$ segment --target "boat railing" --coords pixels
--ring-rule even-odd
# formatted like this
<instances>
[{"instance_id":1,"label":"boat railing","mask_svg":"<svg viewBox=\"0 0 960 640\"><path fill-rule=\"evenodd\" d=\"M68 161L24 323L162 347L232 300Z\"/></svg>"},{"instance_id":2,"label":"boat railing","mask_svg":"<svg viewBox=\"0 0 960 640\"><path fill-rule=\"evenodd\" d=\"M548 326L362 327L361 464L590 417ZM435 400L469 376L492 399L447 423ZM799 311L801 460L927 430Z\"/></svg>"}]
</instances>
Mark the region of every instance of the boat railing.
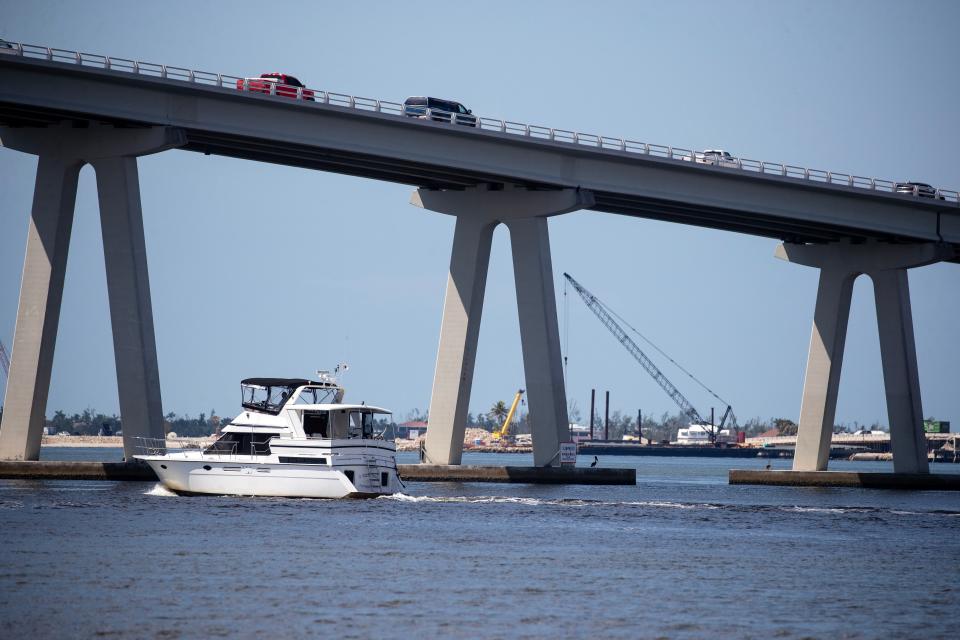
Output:
<instances>
[{"instance_id":1,"label":"boat railing","mask_svg":"<svg viewBox=\"0 0 960 640\"><path fill-rule=\"evenodd\" d=\"M202 456L231 457L236 456L238 452L237 450L238 442L222 441L217 440L200 450Z\"/></svg>"},{"instance_id":2,"label":"boat railing","mask_svg":"<svg viewBox=\"0 0 960 640\"><path fill-rule=\"evenodd\" d=\"M180 452L196 451L202 454L205 450L201 443L191 439L175 438L165 438L133 437L134 447L136 454L141 455L164 455L169 452L175 451Z\"/></svg>"},{"instance_id":3,"label":"boat railing","mask_svg":"<svg viewBox=\"0 0 960 640\"><path fill-rule=\"evenodd\" d=\"M167 453L167 441L163 438L133 437L134 449L137 455L163 455Z\"/></svg>"}]
</instances>

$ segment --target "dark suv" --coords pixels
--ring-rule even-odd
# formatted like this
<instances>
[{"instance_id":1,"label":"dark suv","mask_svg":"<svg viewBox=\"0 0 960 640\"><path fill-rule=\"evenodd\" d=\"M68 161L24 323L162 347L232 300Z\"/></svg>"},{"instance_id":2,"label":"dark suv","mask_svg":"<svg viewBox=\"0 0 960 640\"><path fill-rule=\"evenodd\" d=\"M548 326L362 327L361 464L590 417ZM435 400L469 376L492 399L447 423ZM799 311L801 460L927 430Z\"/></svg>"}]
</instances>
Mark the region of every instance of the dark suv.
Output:
<instances>
[{"instance_id":1,"label":"dark suv","mask_svg":"<svg viewBox=\"0 0 960 640\"><path fill-rule=\"evenodd\" d=\"M449 122L462 125L476 127L478 123L477 117L473 115L471 111L459 102L429 97L409 97L404 102L403 114L410 117L442 122Z\"/></svg>"},{"instance_id":2,"label":"dark suv","mask_svg":"<svg viewBox=\"0 0 960 640\"><path fill-rule=\"evenodd\" d=\"M937 193L937 190L929 184L916 182L902 182L894 184L894 193L913 195L918 197L929 198L946 199L943 195Z\"/></svg>"}]
</instances>

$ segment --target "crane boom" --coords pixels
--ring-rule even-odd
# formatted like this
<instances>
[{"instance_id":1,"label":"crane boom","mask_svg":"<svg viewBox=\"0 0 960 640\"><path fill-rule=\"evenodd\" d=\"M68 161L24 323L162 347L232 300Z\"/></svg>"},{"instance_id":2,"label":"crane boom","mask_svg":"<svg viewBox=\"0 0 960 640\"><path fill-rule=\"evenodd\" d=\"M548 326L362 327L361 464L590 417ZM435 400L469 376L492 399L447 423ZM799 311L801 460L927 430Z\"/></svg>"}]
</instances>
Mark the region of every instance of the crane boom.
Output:
<instances>
[{"instance_id":1,"label":"crane boom","mask_svg":"<svg viewBox=\"0 0 960 640\"><path fill-rule=\"evenodd\" d=\"M681 392L675 387L614 319L599 300L572 277L568 274L564 273L565 278L569 281L588 307L627 350L631 354L690 419L693 423L704 425L708 424L699 414L693 406ZM729 416L731 427L738 430L737 419L728 403L719 428L711 426L711 440L721 428L722 429ZM719 399L711 390L710 393Z\"/></svg>"},{"instance_id":2,"label":"crane boom","mask_svg":"<svg viewBox=\"0 0 960 640\"><path fill-rule=\"evenodd\" d=\"M6 349L2 342L0 342L0 367L2 367L5 377L8 378L9 376L9 368L10 366L9 357Z\"/></svg>"},{"instance_id":3,"label":"crane boom","mask_svg":"<svg viewBox=\"0 0 960 640\"><path fill-rule=\"evenodd\" d=\"M587 290L569 274L564 273L565 278L569 281L588 307L627 350L631 354L690 419L697 424L707 424L685 396L679 391L611 316L595 296Z\"/></svg>"},{"instance_id":4,"label":"crane boom","mask_svg":"<svg viewBox=\"0 0 960 640\"><path fill-rule=\"evenodd\" d=\"M510 425L518 405L524 392L524 389L519 389L516 394L512 404L501 428L493 433L493 440L500 440L506 437L508 433Z\"/></svg>"}]
</instances>

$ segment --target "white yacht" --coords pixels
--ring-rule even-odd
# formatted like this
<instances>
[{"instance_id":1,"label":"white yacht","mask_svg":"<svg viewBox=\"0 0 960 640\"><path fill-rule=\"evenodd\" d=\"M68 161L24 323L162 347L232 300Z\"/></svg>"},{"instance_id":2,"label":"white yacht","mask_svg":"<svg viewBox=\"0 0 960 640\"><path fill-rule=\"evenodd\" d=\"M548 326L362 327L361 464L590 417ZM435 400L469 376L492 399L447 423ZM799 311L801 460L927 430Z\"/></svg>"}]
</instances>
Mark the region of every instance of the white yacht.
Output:
<instances>
[{"instance_id":1,"label":"white yacht","mask_svg":"<svg viewBox=\"0 0 960 640\"><path fill-rule=\"evenodd\" d=\"M243 412L223 428L219 438L205 448L168 448L164 440L141 439L141 455L134 456L150 465L164 486L178 494L202 494L325 498L366 497L393 494L401 489L395 458L395 444L382 437L391 414L388 410L363 404L344 404L342 387L331 377L320 373L319 380L268 378L250 378L241 382Z\"/></svg>"},{"instance_id":2,"label":"white yacht","mask_svg":"<svg viewBox=\"0 0 960 640\"><path fill-rule=\"evenodd\" d=\"M729 429L716 430L717 428L709 424L703 424L691 423L688 427L679 429L676 441L670 444L687 445L711 445L715 442L719 443L731 441L730 433Z\"/></svg>"}]
</instances>

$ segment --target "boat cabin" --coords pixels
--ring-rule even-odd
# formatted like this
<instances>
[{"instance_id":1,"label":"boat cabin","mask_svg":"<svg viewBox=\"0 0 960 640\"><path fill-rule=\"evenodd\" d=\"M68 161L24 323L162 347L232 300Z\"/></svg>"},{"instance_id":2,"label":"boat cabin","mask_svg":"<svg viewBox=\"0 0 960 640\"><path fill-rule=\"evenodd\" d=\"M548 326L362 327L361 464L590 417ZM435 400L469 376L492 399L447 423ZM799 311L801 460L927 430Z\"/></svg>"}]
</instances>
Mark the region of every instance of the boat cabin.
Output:
<instances>
[{"instance_id":1,"label":"boat cabin","mask_svg":"<svg viewBox=\"0 0 960 640\"><path fill-rule=\"evenodd\" d=\"M335 405L325 406L316 405L307 407L294 407L295 413L299 414L301 425L306 438L322 438L339 439L360 438L369 439L381 437L385 425L377 424L375 416L379 414L390 414L386 410L363 405Z\"/></svg>"},{"instance_id":2,"label":"boat cabin","mask_svg":"<svg viewBox=\"0 0 960 640\"><path fill-rule=\"evenodd\" d=\"M242 405L245 410L278 415L299 388L300 392L291 400L298 404L315 404L338 403L343 399L343 389L334 381L313 381L305 379L271 378L251 378L241 381Z\"/></svg>"},{"instance_id":3,"label":"boat cabin","mask_svg":"<svg viewBox=\"0 0 960 640\"><path fill-rule=\"evenodd\" d=\"M378 415L391 415L389 410L362 404L358 405L342 404L343 390L336 382L327 380L315 381L303 379L269 378L250 378L241 382L243 413L225 427L220 438L205 449L207 453L271 456L270 441L275 438L287 440L383 439L387 421L376 419Z\"/></svg>"}]
</instances>

